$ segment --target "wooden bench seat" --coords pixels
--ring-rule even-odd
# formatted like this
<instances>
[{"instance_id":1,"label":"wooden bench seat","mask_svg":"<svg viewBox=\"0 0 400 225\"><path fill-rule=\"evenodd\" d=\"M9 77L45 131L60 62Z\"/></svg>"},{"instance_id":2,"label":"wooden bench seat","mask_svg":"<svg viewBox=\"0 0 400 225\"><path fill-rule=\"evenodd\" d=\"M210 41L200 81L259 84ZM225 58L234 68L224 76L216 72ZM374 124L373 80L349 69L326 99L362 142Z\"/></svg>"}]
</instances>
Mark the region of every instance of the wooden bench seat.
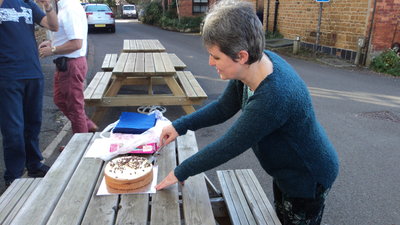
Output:
<instances>
[{"instance_id":1,"label":"wooden bench seat","mask_svg":"<svg viewBox=\"0 0 400 225\"><path fill-rule=\"evenodd\" d=\"M249 224L249 225L256 224L277 225L281 225L279 220L273 207L269 201L258 180L251 169L240 169L236 170L221 170L216 172L221 185L222 194L224 198L232 224L236 225Z\"/></svg>"},{"instance_id":2,"label":"wooden bench seat","mask_svg":"<svg viewBox=\"0 0 400 225\"><path fill-rule=\"evenodd\" d=\"M85 90L84 93L84 97L85 103L91 104L89 103L101 101L106 90L108 86L108 84L111 78L112 74L111 72L97 72L88 86Z\"/></svg>"},{"instance_id":3,"label":"wooden bench seat","mask_svg":"<svg viewBox=\"0 0 400 225\"><path fill-rule=\"evenodd\" d=\"M92 175L92 170L96 170L99 174L102 163L101 159L84 158L85 162L80 164L84 153L88 145L92 140L93 135L88 135L84 133L78 133L71 138L70 142L61 153L51 167L43 179L32 193L25 203L18 211L11 224L27 224L31 225L42 224L80 224L74 220L80 220L81 206L87 204L87 196L83 197L81 195L83 193L76 191L91 185L90 181L98 178ZM70 202L61 208L55 207L66 198ZM78 184L77 186L71 179L74 174ZM76 173L76 168L82 166L80 173ZM54 215L56 222L50 220ZM100 165L98 166L93 164L94 161ZM73 193L67 196L65 192ZM70 216L67 221L63 219Z\"/></svg>"},{"instance_id":4,"label":"wooden bench seat","mask_svg":"<svg viewBox=\"0 0 400 225\"><path fill-rule=\"evenodd\" d=\"M206 99L207 95L191 72L189 71L177 71L177 76L180 83L185 93L189 99Z\"/></svg>"},{"instance_id":5,"label":"wooden bench seat","mask_svg":"<svg viewBox=\"0 0 400 225\"><path fill-rule=\"evenodd\" d=\"M183 70L187 67L186 64L184 64L182 60L178 58L176 54L172 53L169 53L169 56L172 63L175 68L175 70Z\"/></svg>"},{"instance_id":6,"label":"wooden bench seat","mask_svg":"<svg viewBox=\"0 0 400 225\"><path fill-rule=\"evenodd\" d=\"M118 54L106 54L103 61L101 68L104 71L112 71L115 66L117 62L118 56Z\"/></svg>"},{"instance_id":7,"label":"wooden bench seat","mask_svg":"<svg viewBox=\"0 0 400 225\"><path fill-rule=\"evenodd\" d=\"M36 188L42 178L21 178L15 180L5 192L1 195L0 200L0 224L4 225L11 224L12 220L19 210L24 204L26 200Z\"/></svg>"}]
</instances>

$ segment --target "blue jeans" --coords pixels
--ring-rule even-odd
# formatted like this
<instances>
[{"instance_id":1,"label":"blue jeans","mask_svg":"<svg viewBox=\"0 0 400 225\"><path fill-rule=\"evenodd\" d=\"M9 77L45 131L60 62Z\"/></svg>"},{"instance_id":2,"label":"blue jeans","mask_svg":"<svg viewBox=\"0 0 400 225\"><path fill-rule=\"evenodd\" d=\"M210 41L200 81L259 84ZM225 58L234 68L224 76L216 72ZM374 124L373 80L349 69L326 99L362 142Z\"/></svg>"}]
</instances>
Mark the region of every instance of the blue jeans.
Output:
<instances>
[{"instance_id":1,"label":"blue jeans","mask_svg":"<svg viewBox=\"0 0 400 225\"><path fill-rule=\"evenodd\" d=\"M4 176L5 181L11 181L22 176L24 171L25 166L30 171L34 171L42 166L41 160L43 159L39 146L39 137L41 126L42 117L43 89L44 83L43 79L22 79L20 80L0 80L0 126L3 138L3 147L5 164L6 168Z\"/></svg>"}]
</instances>

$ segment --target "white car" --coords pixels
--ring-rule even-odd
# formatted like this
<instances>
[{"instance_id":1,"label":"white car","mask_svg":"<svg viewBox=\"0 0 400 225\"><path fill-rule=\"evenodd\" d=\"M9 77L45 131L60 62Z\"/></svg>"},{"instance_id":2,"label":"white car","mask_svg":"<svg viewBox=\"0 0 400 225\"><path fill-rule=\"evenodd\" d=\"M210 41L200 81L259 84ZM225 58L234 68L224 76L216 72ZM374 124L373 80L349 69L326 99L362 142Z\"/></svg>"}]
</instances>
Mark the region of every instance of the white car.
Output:
<instances>
[{"instance_id":1,"label":"white car","mask_svg":"<svg viewBox=\"0 0 400 225\"><path fill-rule=\"evenodd\" d=\"M105 4L87 4L85 7L86 14L87 16L88 26L89 30L98 29L106 29L113 33L115 32L115 17L111 9Z\"/></svg>"},{"instance_id":2,"label":"white car","mask_svg":"<svg viewBox=\"0 0 400 225\"><path fill-rule=\"evenodd\" d=\"M138 18L137 9L136 11L136 6L134 5L124 5L122 8L122 17L125 18L133 18L137 19Z\"/></svg>"}]
</instances>

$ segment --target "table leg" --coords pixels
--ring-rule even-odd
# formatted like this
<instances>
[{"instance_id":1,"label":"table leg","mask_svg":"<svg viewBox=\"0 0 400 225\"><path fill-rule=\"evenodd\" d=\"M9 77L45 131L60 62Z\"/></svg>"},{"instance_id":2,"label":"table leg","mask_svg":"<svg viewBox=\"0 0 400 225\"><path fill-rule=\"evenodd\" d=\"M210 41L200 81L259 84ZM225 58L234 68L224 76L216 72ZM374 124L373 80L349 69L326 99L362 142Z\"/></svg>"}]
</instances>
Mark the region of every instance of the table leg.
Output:
<instances>
[{"instance_id":1,"label":"table leg","mask_svg":"<svg viewBox=\"0 0 400 225\"><path fill-rule=\"evenodd\" d=\"M190 114L196 111L194 107L192 106L182 106L182 107L186 114Z\"/></svg>"},{"instance_id":2,"label":"table leg","mask_svg":"<svg viewBox=\"0 0 400 225\"><path fill-rule=\"evenodd\" d=\"M154 93L152 88L153 82L152 78L150 76L148 79L148 93L149 95L153 95Z\"/></svg>"},{"instance_id":3,"label":"table leg","mask_svg":"<svg viewBox=\"0 0 400 225\"><path fill-rule=\"evenodd\" d=\"M126 78L124 77L114 77L108 89L105 93L104 96L110 97L111 96L116 96L118 93L123 83ZM93 114L91 120L97 124L104 118L104 116L108 109L108 107L103 107L97 106L94 113Z\"/></svg>"},{"instance_id":4,"label":"table leg","mask_svg":"<svg viewBox=\"0 0 400 225\"><path fill-rule=\"evenodd\" d=\"M99 124L107 111L107 108L105 107L96 107L95 111L92 116L91 119L94 123Z\"/></svg>"},{"instance_id":5,"label":"table leg","mask_svg":"<svg viewBox=\"0 0 400 225\"><path fill-rule=\"evenodd\" d=\"M116 96L118 93L123 83L123 81L127 78L125 77L116 77L112 82L110 86L106 92L104 96L110 97L111 96Z\"/></svg>"},{"instance_id":6,"label":"table leg","mask_svg":"<svg viewBox=\"0 0 400 225\"><path fill-rule=\"evenodd\" d=\"M174 95L185 95L184 91L182 89L176 80L175 77L164 77L165 82L170 89ZM191 105L182 105L182 107L186 114L188 114L192 113L196 111L194 107Z\"/></svg>"}]
</instances>

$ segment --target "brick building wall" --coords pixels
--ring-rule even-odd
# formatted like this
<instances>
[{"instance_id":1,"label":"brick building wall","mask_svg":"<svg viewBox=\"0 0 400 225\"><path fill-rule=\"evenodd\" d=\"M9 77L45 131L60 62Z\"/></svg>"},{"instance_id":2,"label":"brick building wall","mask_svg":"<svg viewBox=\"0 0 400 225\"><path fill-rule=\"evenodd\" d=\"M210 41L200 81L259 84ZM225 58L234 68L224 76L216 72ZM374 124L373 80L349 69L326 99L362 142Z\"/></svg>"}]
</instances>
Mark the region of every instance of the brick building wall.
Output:
<instances>
[{"instance_id":1,"label":"brick building wall","mask_svg":"<svg viewBox=\"0 0 400 225\"><path fill-rule=\"evenodd\" d=\"M179 2L179 12L180 16L184 17L188 17L195 16L194 14L193 16L192 9L192 0L182 0L180 1Z\"/></svg>"},{"instance_id":2,"label":"brick building wall","mask_svg":"<svg viewBox=\"0 0 400 225\"><path fill-rule=\"evenodd\" d=\"M365 36L367 29L366 23L368 20L369 0L343 0L339 1L331 1L327 3L323 3L323 7L320 30L320 45L328 46L343 49L356 50L358 37ZM285 38L294 39L299 35L303 42L314 44L316 42L316 38L320 4L313 0L279 0L278 11L277 29ZM268 30L273 31L274 27L275 1L270 0L269 13ZM264 8L264 18L266 18L267 10L267 4ZM264 22L264 29L268 25Z\"/></svg>"},{"instance_id":3,"label":"brick building wall","mask_svg":"<svg viewBox=\"0 0 400 225\"><path fill-rule=\"evenodd\" d=\"M377 0L373 26L372 30L371 47L372 52L380 52L390 47L394 43L400 43L400 0Z\"/></svg>"},{"instance_id":4,"label":"brick building wall","mask_svg":"<svg viewBox=\"0 0 400 225\"><path fill-rule=\"evenodd\" d=\"M332 0L327 3L323 3L323 7L320 31L320 50L330 54L339 56L345 59L352 60L355 58L358 47L358 39L363 37L366 41L366 47L362 49L362 59L366 53L370 59L370 55L375 55L386 49L390 48L394 42L400 42L400 0L342 0L338 1ZM297 35L301 37L302 45L311 48L315 46L320 3L313 0L264 0L264 29L272 32L274 28L275 3L279 1L278 10L277 23L276 30L288 39L295 39Z\"/></svg>"},{"instance_id":5,"label":"brick building wall","mask_svg":"<svg viewBox=\"0 0 400 225\"><path fill-rule=\"evenodd\" d=\"M180 16L185 17L199 16L201 14L193 14L192 11L193 4L193 0L179 0L179 12ZM214 3L218 1L219 0L208 0L208 6L211 7ZM245 0L253 3L255 9L256 9L257 3L257 1L261 1L259 0ZM172 0L168 0L170 5L173 0ZM260 8L259 6L258 8Z\"/></svg>"}]
</instances>

